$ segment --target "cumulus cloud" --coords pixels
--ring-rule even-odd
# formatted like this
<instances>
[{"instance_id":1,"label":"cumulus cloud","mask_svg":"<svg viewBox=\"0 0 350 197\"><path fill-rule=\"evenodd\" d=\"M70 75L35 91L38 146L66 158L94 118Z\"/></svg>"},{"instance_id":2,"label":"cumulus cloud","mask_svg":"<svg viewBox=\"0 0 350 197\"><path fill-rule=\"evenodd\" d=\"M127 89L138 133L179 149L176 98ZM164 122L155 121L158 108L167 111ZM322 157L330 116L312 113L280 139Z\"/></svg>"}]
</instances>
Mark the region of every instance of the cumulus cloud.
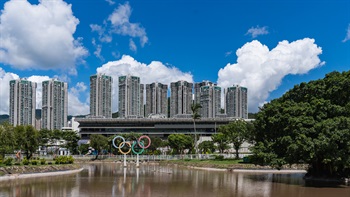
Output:
<instances>
[{"instance_id":1,"label":"cumulus cloud","mask_svg":"<svg viewBox=\"0 0 350 197\"><path fill-rule=\"evenodd\" d=\"M175 82L179 80L185 80L189 82L193 82L193 78L192 74L180 71L177 67L170 67L165 65L161 62L157 61L153 61L149 64L142 63L137 61L132 57L127 55L123 55L120 60L116 61L112 61L105 64L98 68L97 69L97 73L105 74L113 77L113 83L112 94L114 99L112 102L113 107L112 108L113 112L118 110L118 77L129 74L135 76L139 76L142 84L149 84L155 82L159 82L165 84L169 86L171 82Z\"/></svg>"},{"instance_id":2,"label":"cumulus cloud","mask_svg":"<svg viewBox=\"0 0 350 197\"><path fill-rule=\"evenodd\" d=\"M348 26L346 35L343 41L341 42L345 42L349 40L350 40L350 23Z\"/></svg>"},{"instance_id":3,"label":"cumulus cloud","mask_svg":"<svg viewBox=\"0 0 350 197\"><path fill-rule=\"evenodd\" d=\"M118 34L132 37L139 38L142 48L148 41L148 37L147 37L145 28L143 27L138 23L131 23L129 20L130 17L132 12L131 8L128 2L127 1L124 5L120 4L113 12L108 18L108 21L112 22L111 23L113 28L113 32Z\"/></svg>"},{"instance_id":4,"label":"cumulus cloud","mask_svg":"<svg viewBox=\"0 0 350 197\"><path fill-rule=\"evenodd\" d=\"M89 53L81 44L81 40L72 37L76 30L76 26L79 24L79 20L74 16L70 5L61 0L40 0L38 5L31 4L26 0L21 1L15 0L10 0L4 4L4 8L1 12L0 19L0 62L7 64L20 69L63 69L70 68L70 73L75 74L71 68L85 56Z\"/></svg>"},{"instance_id":5,"label":"cumulus cloud","mask_svg":"<svg viewBox=\"0 0 350 197\"><path fill-rule=\"evenodd\" d=\"M248 103L250 112L255 112L258 110L258 106L263 104L266 100L271 92L276 89L280 84L282 79L287 75L291 74L295 75L300 74L304 74L313 69L324 64L325 63L320 61L319 56L322 52L322 49L316 45L314 39L305 38L290 43L286 41L279 42L277 46L271 50L266 46L255 40L246 44L236 51L237 59L237 63L232 64L228 64L218 72L218 85L225 88L237 84L248 88Z\"/></svg>"},{"instance_id":6,"label":"cumulus cloud","mask_svg":"<svg viewBox=\"0 0 350 197\"><path fill-rule=\"evenodd\" d=\"M269 33L267 29L269 28L266 26L262 27L256 26L258 27L251 27L247 32L245 35L249 35L253 38L255 38L260 35L265 35Z\"/></svg>"},{"instance_id":7,"label":"cumulus cloud","mask_svg":"<svg viewBox=\"0 0 350 197\"><path fill-rule=\"evenodd\" d=\"M116 3L114 1L110 0L104 0L110 5L114 5Z\"/></svg>"},{"instance_id":8,"label":"cumulus cloud","mask_svg":"<svg viewBox=\"0 0 350 197\"><path fill-rule=\"evenodd\" d=\"M136 52L137 51L137 47L135 43L131 38L129 41L129 49L132 51Z\"/></svg>"},{"instance_id":9,"label":"cumulus cloud","mask_svg":"<svg viewBox=\"0 0 350 197\"><path fill-rule=\"evenodd\" d=\"M9 81L16 79L20 78L19 77L17 74L6 72L0 66L0 115L3 114L9 114Z\"/></svg>"},{"instance_id":10,"label":"cumulus cloud","mask_svg":"<svg viewBox=\"0 0 350 197\"><path fill-rule=\"evenodd\" d=\"M89 98L89 93L85 90L87 90L87 86L82 82L78 82L75 86L69 89L68 94L68 114L71 115L85 115L90 113ZM80 97L83 97L87 99L83 102L79 100Z\"/></svg>"}]
</instances>

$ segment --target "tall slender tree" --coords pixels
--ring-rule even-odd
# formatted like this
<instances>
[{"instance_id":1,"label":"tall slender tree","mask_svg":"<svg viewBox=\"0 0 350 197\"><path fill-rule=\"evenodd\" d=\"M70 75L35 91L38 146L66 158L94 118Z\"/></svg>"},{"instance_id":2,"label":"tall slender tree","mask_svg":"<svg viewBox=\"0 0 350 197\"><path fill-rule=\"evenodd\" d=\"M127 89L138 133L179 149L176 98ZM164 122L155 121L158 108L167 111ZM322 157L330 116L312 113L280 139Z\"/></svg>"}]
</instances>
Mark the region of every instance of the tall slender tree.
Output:
<instances>
[{"instance_id":1,"label":"tall slender tree","mask_svg":"<svg viewBox=\"0 0 350 197\"><path fill-rule=\"evenodd\" d=\"M194 128L195 139L194 142L195 148L195 152L198 153L197 139L196 124L195 124L197 119L200 119L199 109L203 107L198 103L195 103L191 105L192 116Z\"/></svg>"}]
</instances>

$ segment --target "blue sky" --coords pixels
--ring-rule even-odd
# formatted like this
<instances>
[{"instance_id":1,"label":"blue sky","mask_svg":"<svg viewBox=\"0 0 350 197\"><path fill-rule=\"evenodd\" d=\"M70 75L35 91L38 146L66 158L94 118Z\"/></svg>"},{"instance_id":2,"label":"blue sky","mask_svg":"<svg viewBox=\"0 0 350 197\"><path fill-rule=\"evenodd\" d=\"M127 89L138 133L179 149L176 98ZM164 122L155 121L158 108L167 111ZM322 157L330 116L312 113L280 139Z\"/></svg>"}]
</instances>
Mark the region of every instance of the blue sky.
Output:
<instances>
[{"instance_id":1,"label":"blue sky","mask_svg":"<svg viewBox=\"0 0 350 197\"><path fill-rule=\"evenodd\" d=\"M0 114L8 114L8 81L15 78L27 78L38 83L37 108L41 107L41 81L54 77L69 83L69 115L85 114L89 112L89 76L99 72L114 76L113 111L117 111L117 76L127 74L139 75L142 83L151 83L156 81L168 84L179 79L197 82L208 80L215 82L224 87L236 84L248 87L249 111L256 112L263 103L278 97L298 83L321 78L330 71L344 71L350 69L350 0L264 1L200 1L166 0L162 1L144 0L126 1L108 0L28 0L1 1L0 46Z\"/></svg>"}]
</instances>

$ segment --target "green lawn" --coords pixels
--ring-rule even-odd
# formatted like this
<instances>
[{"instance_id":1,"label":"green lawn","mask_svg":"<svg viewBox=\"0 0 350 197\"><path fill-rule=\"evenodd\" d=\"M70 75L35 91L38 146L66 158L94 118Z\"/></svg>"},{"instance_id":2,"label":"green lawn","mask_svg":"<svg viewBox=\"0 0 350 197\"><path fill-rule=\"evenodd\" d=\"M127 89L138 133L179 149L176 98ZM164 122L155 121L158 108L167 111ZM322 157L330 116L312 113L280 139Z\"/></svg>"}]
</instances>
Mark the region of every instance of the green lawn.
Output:
<instances>
[{"instance_id":1,"label":"green lawn","mask_svg":"<svg viewBox=\"0 0 350 197\"><path fill-rule=\"evenodd\" d=\"M187 166L203 167L222 168L226 168L224 169L231 168L243 168L245 169L250 168L254 168L254 166L253 164L241 163L244 161L242 160L229 159L219 160L210 159L206 160L198 160L194 159L192 160L186 159L184 160L177 160L161 161L162 164L175 164Z\"/></svg>"}]
</instances>

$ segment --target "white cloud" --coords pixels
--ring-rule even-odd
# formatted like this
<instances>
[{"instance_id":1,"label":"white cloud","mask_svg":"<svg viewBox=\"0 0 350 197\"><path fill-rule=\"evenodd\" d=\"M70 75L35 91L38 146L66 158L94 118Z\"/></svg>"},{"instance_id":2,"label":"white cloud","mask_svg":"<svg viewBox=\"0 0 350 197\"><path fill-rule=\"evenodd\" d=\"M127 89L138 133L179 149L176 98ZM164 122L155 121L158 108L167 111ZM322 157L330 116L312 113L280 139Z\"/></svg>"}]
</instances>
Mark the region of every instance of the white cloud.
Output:
<instances>
[{"instance_id":1,"label":"white cloud","mask_svg":"<svg viewBox=\"0 0 350 197\"><path fill-rule=\"evenodd\" d=\"M6 72L0 67L0 115L3 114L9 114L9 81L16 79L20 78L19 77L17 74Z\"/></svg>"},{"instance_id":2,"label":"white cloud","mask_svg":"<svg viewBox=\"0 0 350 197\"><path fill-rule=\"evenodd\" d=\"M114 5L116 3L114 1L110 0L106 0L104 1L108 2L109 5Z\"/></svg>"},{"instance_id":3,"label":"white cloud","mask_svg":"<svg viewBox=\"0 0 350 197\"><path fill-rule=\"evenodd\" d=\"M349 40L350 40L350 23L348 26L346 35L343 41L341 42L345 42Z\"/></svg>"},{"instance_id":4,"label":"white cloud","mask_svg":"<svg viewBox=\"0 0 350 197\"><path fill-rule=\"evenodd\" d=\"M148 38L146 34L145 28L144 28L138 23L131 23L129 20L130 16L132 12L131 8L128 2L127 2L123 5L119 5L109 17L108 19L111 23L113 28L113 32L118 34L123 35L134 37L139 37L142 48L148 41Z\"/></svg>"},{"instance_id":5,"label":"white cloud","mask_svg":"<svg viewBox=\"0 0 350 197\"><path fill-rule=\"evenodd\" d=\"M110 43L112 40L112 36L109 34L104 33L106 32L106 27L103 27L99 25L95 24L90 24L91 31L93 32L97 32L98 36L99 34L99 39L101 42Z\"/></svg>"},{"instance_id":6,"label":"white cloud","mask_svg":"<svg viewBox=\"0 0 350 197\"><path fill-rule=\"evenodd\" d=\"M227 57L231 55L232 53L232 51L229 51L225 53L225 57Z\"/></svg>"},{"instance_id":7,"label":"white cloud","mask_svg":"<svg viewBox=\"0 0 350 197\"><path fill-rule=\"evenodd\" d=\"M104 59L102 55L101 54L102 49L102 45L98 44L96 44L96 42L94 38L92 39L92 43L95 48L94 55L102 61L104 61Z\"/></svg>"},{"instance_id":8,"label":"white cloud","mask_svg":"<svg viewBox=\"0 0 350 197\"><path fill-rule=\"evenodd\" d=\"M68 94L68 114L71 115L85 115L90 113L89 98L89 93L85 90L87 90L87 86L82 82L78 82L75 86L69 89ZM82 102L78 99L81 97L82 94L85 99L86 97L86 100Z\"/></svg>"},{"instance_id":9,"label":"white cloud","mask_svg":"<svg viewBox=\"0 0 350 197\"><path fill-rule=\"evenodd\" d=\"M118 110L118 77L129 74L135 76L139 76L142 84L149 84L155 82L159 82L165 84L169 86L171 82L175 82L181 80L185 80L189 82L193 82L193 78L192 74L181 72L178 68L174 67L169 67L158 61L153 61L149 64L145 64L137 61L132 57L127 55L123 55L121 59L117 61L112 61L105 64L98 68L97 69L97 73L105 74L113 77L113 84L112 99L113 97L112 106L113 104L112 111L114 112Z\"/></svg>"},{"instance_id":10,"label":"white cloud","mask_svg":"<svg viewBox=\"0 0 350 197\"><path fill-rule=\"evenodd\" d=\"M251 27L247 32L245 35L251 35L252 38L255 38L260 35L265 35L269 33L267 29L269 28L266 26L262 27L256 26L258 27Z\"/></svg>"},{"instance_id":11,"label":"white cloud","mask_svg":"<svg viewBox=\"0 0 350 197\"><path fill-rule=\"evenodd\" d=\"M51 78L48 76L38 76L34 75L27 78L28 81L36 82L37 83L36 96L36 109L41 109L42 105L42 82L45 81L49 80Z\"/></svg>"},{"instance_id":12,"label":"white cloud","mask_svg":"<svg viewBox=\"0 0 350 197\"><path fill-rule=\"evenodd\" d=\"M38 5L31 4L26 0L19 1L17 0L10 0L4 4L4 8L1 12L0 21L0 62L11 65L16 68L23 69L65 69L69 68L70 72L74 74L75 66L88 52L81 44L81 39L74 39L73 35L76 31L76 27L80 21L74 16L70 5L61 0L40 0Z\"/></svg>"},{"instance_id":13,"label":"white cloud","mask_svg":"<svg viewBox=\"0 0 350 197\"><path fill-rule=\"evenodd\" d=\"M325 63L320 61L319 56L322 52L322 49L316 45L314 39L305 38L290 43L286 41L279 42L277 46L271 50L266 46L255 40L246 44L236 51L237 59L237 63L232 64L228 64L218 72L218 85L225 88L237 84L248 88L248 103L250 112L255 112L258 110L258 106L263 104L266 100L271 92L276 89L280 85L281 81L286 75L293 74L304 74L313 69L324 64Z\"/></svg>"},{"instance_id":14,"label":"white cloud","mask_svg":"<svg viewBox=\"0 0 350 197\"><path fill-rule=\"evenodd\" d=\"M129 49L132 51L136 52L137 51L137 47L135 43L131 38L129 41Z\"/></svg>"}]
</instances>

